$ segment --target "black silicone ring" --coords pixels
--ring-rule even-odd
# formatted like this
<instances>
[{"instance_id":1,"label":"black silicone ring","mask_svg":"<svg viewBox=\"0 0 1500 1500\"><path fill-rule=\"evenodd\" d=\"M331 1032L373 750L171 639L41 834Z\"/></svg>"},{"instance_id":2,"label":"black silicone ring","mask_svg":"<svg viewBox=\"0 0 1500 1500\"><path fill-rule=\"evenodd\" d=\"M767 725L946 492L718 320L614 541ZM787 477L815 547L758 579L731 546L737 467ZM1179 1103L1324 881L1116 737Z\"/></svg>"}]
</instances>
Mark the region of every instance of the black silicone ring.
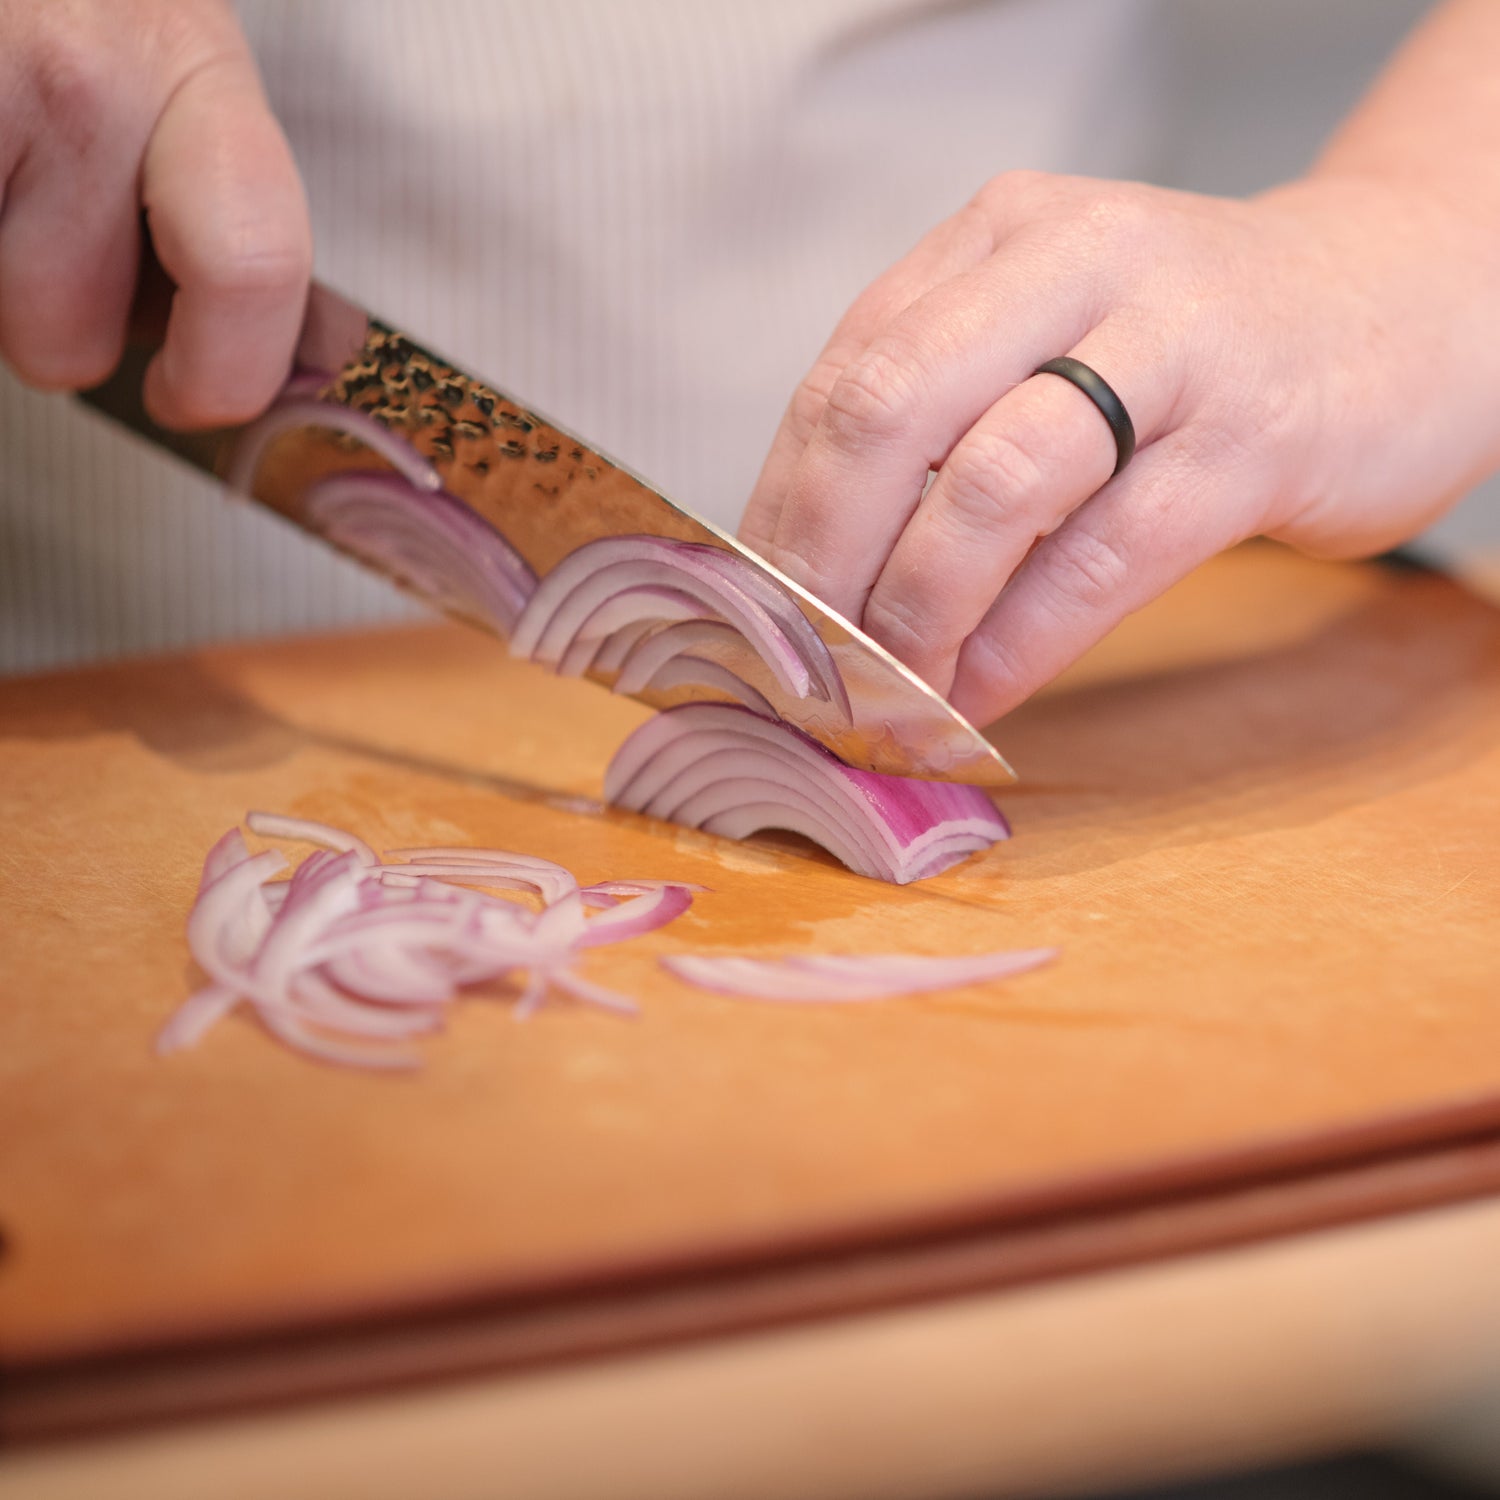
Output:
<instances>
[{"instance_id":1,"label":"black silicone ring","mask_svg":"<svg viewBox=\"0 0 1500 1500\"><path fill-rule=\"evenodd\" d=\"M1112 478L1123 470L1134 455L1136 440L1133 423L1123 403L1106 381L1089 366L1071 356L1061 356L1047 361L1035 370L1034 374L1050 373L1068 380L1090 398L1106 421L1115 440L1117 456Z\"/></svg>"}]
</instances>

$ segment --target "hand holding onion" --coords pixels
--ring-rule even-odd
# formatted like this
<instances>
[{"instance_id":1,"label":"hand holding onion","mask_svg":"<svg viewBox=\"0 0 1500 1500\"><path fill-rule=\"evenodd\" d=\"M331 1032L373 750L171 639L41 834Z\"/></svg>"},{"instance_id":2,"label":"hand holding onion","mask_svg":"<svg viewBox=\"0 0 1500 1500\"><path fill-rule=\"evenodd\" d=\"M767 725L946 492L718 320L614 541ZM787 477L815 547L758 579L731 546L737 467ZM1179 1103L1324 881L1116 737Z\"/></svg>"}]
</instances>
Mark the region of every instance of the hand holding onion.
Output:
<instances>
[{"instance_id":1,"label":"hand holding onion","mask_svg":"<svg viewBox=\"0 0 1500 1500\"><path fill-rule=\"evenodd\" d=\"M83 389L105 378L118 362L139 267L142 211L156 255L175 286L167 338L148 373L145 395L151 414L168 426L197 427L247 420L267 406L288 374L312 266L310 232L300 180L228 0L0 0L0 355L28 382L47 389Z\"/></svg>"},{"instance_id":2,"label":"hand holding onion","mask_svg":"<svg viewBox=\"0 0 1500 1500\"><path fill-rule=\"evenodd\" d=\"M1500 7L1487 0L1459 0L1442 8L1415 36L1307 178L1248 203L1036 174L1002 175L858 298L792 401L745 516L744 539L907 662L973 720L986 723L1024 699L1117 623L1219 549L1261 533L1327 557L1365 555L1408 538L1500 462L1500 339ZM1090 398L1066 380L1032 371L1066 353L1095 369L1133 417L1139 451L1115 478L1116 440Z\"/></svg>"}]
</instances>

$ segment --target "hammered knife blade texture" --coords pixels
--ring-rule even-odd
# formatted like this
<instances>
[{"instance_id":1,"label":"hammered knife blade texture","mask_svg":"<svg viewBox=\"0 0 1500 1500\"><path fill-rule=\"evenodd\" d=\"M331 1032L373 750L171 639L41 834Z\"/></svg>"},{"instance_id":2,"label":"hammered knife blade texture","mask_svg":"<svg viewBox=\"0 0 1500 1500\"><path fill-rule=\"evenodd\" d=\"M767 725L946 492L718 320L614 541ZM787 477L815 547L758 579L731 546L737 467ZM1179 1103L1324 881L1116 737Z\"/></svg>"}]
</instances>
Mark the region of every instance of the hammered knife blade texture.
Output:
<instances>
[{"instance_id":1,"label":"hammered knife blade texture","mask_svg":"<svg viewBox=\"0 0 1500 1500\"><path fill-rule=\"evenodd\" d=\"M539 580L578 549L608 538L651 538L718 549L736 561L711 556L752 587L755 597L799 611L831 658L842 691L810 695L762 671L753 685L777 713L853 766L889 774L1001 786L1015 777L993 746L928 686L877 644L715 526L696 516L556 422L439 356L321 285L313 286L295 373L283 398L265 418L241 428L183 435L162 430L143 411L140 381L160 338L160 323L135 328L124 361L108 382L83 396L87 402L390 576L402 587L504 638L513 623L433 579L431 570L349 539L313 500L348 471L383 473L387 487L399 490L403 468L417 488L437 493L452 520L499 536ZM716 693L681 681L640 686L631 694L659 708ZM612 688L619 670L608 663L585 665L583 673ZM376 452L358 433L374 425L382 436Z\"/></svg>"}]
</instances>

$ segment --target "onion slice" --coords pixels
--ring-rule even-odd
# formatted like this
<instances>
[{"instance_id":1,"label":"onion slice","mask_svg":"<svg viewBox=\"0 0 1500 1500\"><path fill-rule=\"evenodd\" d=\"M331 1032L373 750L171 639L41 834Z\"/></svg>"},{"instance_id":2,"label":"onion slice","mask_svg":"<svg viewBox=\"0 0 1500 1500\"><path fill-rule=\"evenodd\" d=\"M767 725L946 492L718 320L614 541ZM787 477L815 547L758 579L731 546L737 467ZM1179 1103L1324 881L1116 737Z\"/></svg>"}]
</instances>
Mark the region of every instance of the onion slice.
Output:
<instances>
[{"instance_id":1,"label":"onion slice","mask_svg":"<svg viewBox=\"0 0 1500 1500\"><path fill-rule=\"evenodd\" d=\"M1008 836L1009 826L986 794L976 787L895 777L849 767L797 729L733 705L697 703L664 710L632 733L618 750L605 775L606 798L614 805L738 839L771 827L785 829L811 838L856 872L900 884L931 876Z\"/></svg>"},{"instance_id":2,"label":"onion slice","mask_svg":"<svg viewBox=\"0 0 1500 1500\"><path fill-rule=\"evenodd\" d=\"M341 853L353 852L362 866L373 866L379 862L369 845L352 833L318 821L253 810L246 815L246 826L253 832L265 837L307 842ZM231 830L226 839L236 835L238 830Z\"/></svg>"},{"instance_id":3,"label":"onion slice","mask_svg":"<svg viewBox=\"0 0 1500 1500\"><path fill-rule=\"evenodd\" d=\"M533 570L495 527L448 492L415 487L404 476L383 471L343 470L325 477L309 489L303 500L306 519L334 544L407 583L427 601L482 622L507 635L537 585Z\"/></svg>"},{"instance_id":4,"label":"onion slice","mask_svg":"<svg viewBox=\"0 0 1500 1500\"><path fill-rule=\"evenodd\" d=\"M549 906L578 889L578 883L570 871L555 862L534 856L496 849L434 846L387 851L392 859L405 861L413 873L427 873L435 866L474 867L476 885L485 883L477 877L493 871L499 885L517 882L534 889Z\"/></svg>"},{"instance_id":5,"label":"onion slice","mask_svg":"<svg viewBox=\"0 0 1500 1500\"><path fill-rule=\"evenodd\" d=\"M747 709L769 719L780 719L775 708L761 692L730 669L714 661L685 654L674 656L657 667L642 688L663 692L679 688L704 688L720 693ZM639 691L639 689L622 689L617 682L613 690L617 692Z\"/></svg>"},{"instance_id":6,"label":"onion slice","mask_svg":"<svg viewBox=\"0 0 1500 1500\"><path fill-rule=\"evenodd\" d=\"M510 644L511 653L557 669L564 661L577 670L578 653L568 654L576 641L602 637L642 619L681 618L681 596L686 596L703 619L718 620L735 628L787 692L798 699L811 696L836 703L847 713L847 695L830 651L790 595L746 561L724 549L642 534L600 538L576 548L544 577L516 625ZM671 612L663 612L662 590L671 596Z\"/></svg>"},{"instance_id":7,"label":"onion slice","mask_svg":"<svg viewBox=\"0 0 1500 1500\"><path fill-rule=\"evenodd\" d=\"M879 955L765 958L717 955L668 955L658 962L676 977L694 985L730 995L784 1002L849 1002L922 993L1009 978L1044 965L1057 957L1057 949L1044 948L964 956Z\"/></svg>"},{"instance_id":8,"label":"onion slice","mask_svg":"<svg viewBox=\"0 0 1500 1500\"><path fill-rule=\"evenodd\" d=\"M244 429L224 476L227 485L250 494L261 462L270 447L280 436L300 428L322 428L356 439L386 461L413 486L420 490L438 490L442 484L436 470L409 441L385 427L370 414L296 394L278 400L264 415Z\"/></svg>"}]
</instances>

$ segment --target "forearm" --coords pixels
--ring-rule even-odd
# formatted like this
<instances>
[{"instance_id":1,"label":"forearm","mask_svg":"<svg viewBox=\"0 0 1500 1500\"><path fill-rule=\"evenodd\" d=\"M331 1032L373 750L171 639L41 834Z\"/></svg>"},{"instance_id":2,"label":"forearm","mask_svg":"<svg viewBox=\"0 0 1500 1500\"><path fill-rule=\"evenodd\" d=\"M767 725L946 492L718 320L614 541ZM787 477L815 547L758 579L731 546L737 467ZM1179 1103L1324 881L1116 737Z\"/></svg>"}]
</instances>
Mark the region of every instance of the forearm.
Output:
<instances>
[{"instance_id":1,"label":"forearm","mask_svg":"<svg viewBox=\"0 0 1500 1500\"><path fill-rule=\"evenodd\" d=\"M1309 174L1314 178L1341 176L1379 177L1417 191L1438 192L1460 206L1473 221L1500 229L1500 4L1495 0L1445 0L1412 33L1365 96L1324 148Z\"/></svg>"}]
</instances>

